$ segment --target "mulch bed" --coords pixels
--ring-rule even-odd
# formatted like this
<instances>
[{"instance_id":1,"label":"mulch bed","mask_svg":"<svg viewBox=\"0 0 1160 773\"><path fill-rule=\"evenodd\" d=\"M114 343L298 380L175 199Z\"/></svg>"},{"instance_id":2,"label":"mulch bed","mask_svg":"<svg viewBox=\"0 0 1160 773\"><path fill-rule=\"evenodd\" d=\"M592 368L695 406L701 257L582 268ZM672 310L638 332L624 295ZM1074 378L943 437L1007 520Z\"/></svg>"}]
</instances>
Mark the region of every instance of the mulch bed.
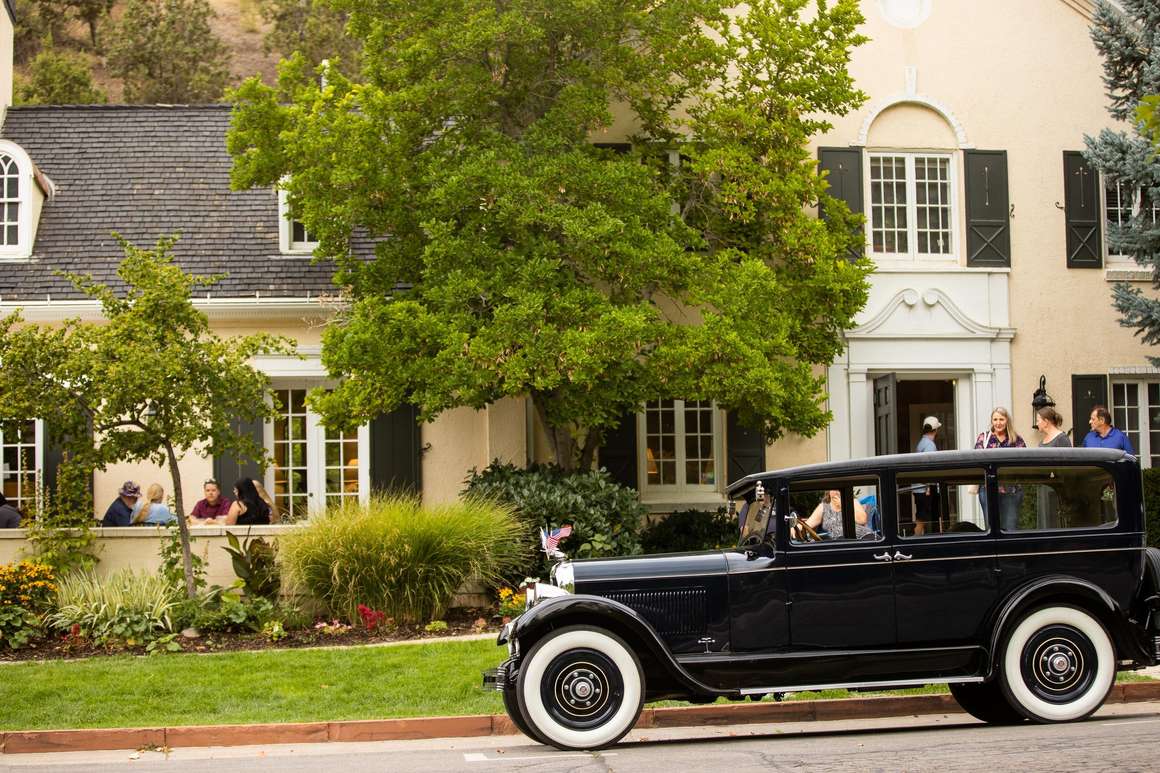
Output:
<instances>
[{"instance_id":1,"label":"mulch bed","mask_svg":"<svg viewBox=\"0 0 1160 773\"><path fill-rule=\"evenodd\" d=\"M327 646L353 646L378 643L498 632L504 621L490 609L452 608L442 619L448 624L445 630L426 631L424 624L381 627L371 630L357 625L346 631L330 633L313 628L286 631L286 637L272 643L260 633L247 632L241 633L204 632L196 639L177 638L184 652L204 653L238 651L255 651ZM36 661L74 659L117 654L143 655L147 652L145 646L128 646L112 644L99 646L88 640L65 636L32 641L28 646L18 650L0 649L0 661Z\"/></svg>"}]
</instances>

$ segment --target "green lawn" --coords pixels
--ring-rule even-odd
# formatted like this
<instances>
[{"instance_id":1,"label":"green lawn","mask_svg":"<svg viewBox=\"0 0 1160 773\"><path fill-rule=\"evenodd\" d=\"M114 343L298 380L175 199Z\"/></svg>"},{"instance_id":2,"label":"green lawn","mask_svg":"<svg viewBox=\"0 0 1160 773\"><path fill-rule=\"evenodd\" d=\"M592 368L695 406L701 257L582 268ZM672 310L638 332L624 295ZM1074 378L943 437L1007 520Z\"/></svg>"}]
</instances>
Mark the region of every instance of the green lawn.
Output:
<instances>
[{"instance_id":1,"label":"green lawn","mask_svg":"<svg viewBox=\"0 0 1160 773\"><path fill-rule=\"evenodd\" d=\"M207 655L182 654L151 657L103 657L74 661L27 662L0 666L0 730L160 726L367 719L397 717L503 713L500 695L480 689L480 671L496 666L507 653L490 640L390 646L230 653ZM797 693L791 699L839 698L870 694L833 690L822 693ZM945 692L946 688L938 685L890 693L905 694ZM1135 674L1120 674L1121 682L1146 678ZM656 705L684 705L670 700Z\"/></svg>"}]
</instances>

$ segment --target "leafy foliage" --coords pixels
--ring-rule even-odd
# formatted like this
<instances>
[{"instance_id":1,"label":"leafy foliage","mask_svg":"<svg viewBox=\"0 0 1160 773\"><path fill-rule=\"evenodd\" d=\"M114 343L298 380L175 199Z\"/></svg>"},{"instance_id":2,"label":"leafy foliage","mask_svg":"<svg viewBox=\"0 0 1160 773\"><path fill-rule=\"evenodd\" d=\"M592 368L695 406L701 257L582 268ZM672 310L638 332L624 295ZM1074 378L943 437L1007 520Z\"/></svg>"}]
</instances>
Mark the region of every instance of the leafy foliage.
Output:
<instances>
[{"instance_id":1,"label":"leafy foliage","mask_svg":"<svg viewBox=\"0 0 1160 773\"><path fill-rule=\"evenodd\" d=\"M169 526L162 536L159 554L161 560L160 573L177 596L183 595L185 588L184 555L179 531L175 531ZM206 558L193 551L194 540L190 539L190 562L195 590L202 591L206 586Z\"/></svg>"},{"instance_id":2,"label":"leafy foliage","mask_svg":"<svg viewBox=\"0 0 1160 773\"><path fill-rule=\"evenodd\" d=\"M237 586L226 589L218 588L207 596L193 621L194 627L202 631L217 632L240 632L244 631L261 632L266 624L275 618L278 611L276 605L267 598L256 596L243 596L240 592L241 581L238 581Z\"/></svg>"},{"instance_id":3,"label":"leafy foliage","mask_svg":"<svg viewBox=\"0 0 1160 773\"><path fill-rule=\"evenodd\" d=\"M427 508L408 498L379 496L364 505L349 502L309 521L303 528L280 538L279 555L285 576L293 585L313 595L330 613L353 623L359 623L358 605L363 604L401 622L417 622L439 618L460 586L471 576L492 583L520 561L519 522L508 507L477 500Z\"/></svg>"},{"instance_id":4,"label":"leafy foliage","mask_svg":"<svg viewBox=\"0 0 1160 773\"><path fill-rule=\"evenodd\" d=\"M1160 93L1160 0L1122 0L1122 9L1100 0L1093 21L1091 36L1104 62L1104 82L1109 102L1109 112L1114 119L1131 123L1131 131L1105 129L1095 138L1085 136L1085 157L1111 182L1119 182L1122 195L1134 211L1127 226L1109 224L1107 238L1110 252L1132 256L1138 264L1151 270L1154 288L1160 288L1160 230L1152 220L1153 207L1160 207L1160 158L1145 116L1136 117L1140 107L1147 108L1146 97ZM1121 326L1132 328L1145 344L1160 344L1160 300L1147 296L1138 288L1121 281L1113 286L1113 305L1119 313ZM1160 364L1160 358L1150 357L1154 365Z\"/></svg>"},{"instance_id":5,"label":"leafy foliage","mask_svg":"<svg viewBox=\"0 0 1160 773\"><path fill-rule=\"evenodd\" d=\"M94 85L90 66L85 59L74 54L59 52L53 49L46 49L37 54L29 64L26 77L19 84L16 95L18 104L62 105L103 103L107 101L106 95Z\"/></svg>"},{"instance_id":6,"label":"leafy foliage","mask_svg":"<svg viewBox=\"0 0 1160 773\"><path fill-rule=\"evenodd\" d=\"M73 284L87 296L99 302L107 323L87 322L73 319L56 326L25 324L17 311L0 321L0 424L18 425L29 417L53 417L48 424L49 442L60 444L78 464L97 470L117 462L144 460L169 467L177 512L184 513L178 449L199 449L199 454L229 454L265 461L265 451L251 439L231 432L233 420L251 421L275 415L273 406L267 403L268 378L250 365L251 358L260 354L291 351L286 340L262 333L225 339L214 334L205 315L192 306L191 292L218 279L188 275L175 263L171 251L177 238L163 238L154 249L142 249L122 240L126 255L117 270L123 288L98 284L88 277L70 275ZM178 517L187 595L193 598L195 590L186 519Z\"/></svg>"},{"instance_id":7,"label":"leafy foliage","mask_svg":"<svg viewBox=\"0 0 1160 773\"><path fill-rule=\"evenodd\" d=\"M60 578L57 608L46 616L47 623L56 630L68 631L76 624L82 635L99 643L115 641L131 646L143 644L173 629L171 611L175 603L169 584L156 573L121 569L103 578L89 572L79 572Z\"/></svg>"},{"instance_id":8,"label":"leafy foliage","mask_svg":"<svg viewBox=\"0 0 1160 773\"><path fill-rule=\"evenodd\" d=\"M1160 468L1149 468L1143 470L1143 496L1145 507L1146 541L1148 546L1160 548Z\"/></svg>"},{"instance_id":9,"label":"leafy foliage","mask_svg":"<svg viewBox=\"0 0 1160 773\"><path fill-rule=\"evenodd\" d=\"M65 31L69 20L66 7L55 0L14 0L15 13L14 34L14 64L22 64L29 61L46 46L51 47L62 43L66 37Z\"/></svg>"},{"instance_id":10,"label":"leafy foliage","mask_svg":"<svg viewBox=\"0 0 1160 773\"><path fill-rule=\"evenodd\" d=\"M210 28L209 19L215 15L207 0L128 0L121 18L112 27L108 57L109 70L124 82L126 101L132 103L208 103L221 101L228 79L229 50Z\"/></svg>"},{"instance_id":11,"label":"leafy foliage","mask_svg":"<svg viewBox=\"0 0 1160 773\"><path fill-rule=\"evenodd\" d=\"M820 115L843 115L864 100L846 69L862 18L855 0L806 7L808 0L754 0L740 16L721 0L638 0L596 5L589 0L467 0L369 4L336 0L335 8L350 12L349 30L363 42L362 83L335 75L323 86L305 58L284 62L277 89L251 79L232 95L237 105L228 139L235 187L284 184L292 205L328 257L349 258L356 228L380 237L374 262L347 260L341 278L353 305L326 330L322 359L340 386L310 399L332 425L352 425L410 402L427 420L454 406L481 407L509 395L529 395L563 468L588 467L605 431L648 398L713 398L772 439L787 431L810 435L827 422L822 379L812 371L842 351L841 336L866 300L869 262L845 260L853 240L847 210L829 196L807 146L810 136L830 126ZM615 126L632 125L634 149L622 154L593 146ZM834 217L823 222L805 211L821 202Z\"/></svg>"},{"instance_id":12,"label":"leafy foliage","mask_svg":"<svg viewBox=\"0 0 1160 773\"><path fill-rule=\"evenodd\" d=\"M98 559L95 541L92 495L87 484L92 473L85 466L71 459L65 459L58 467L55 491L45 494L41 513L28 524L27 538L33 547L36 560L48 565L59 575L75 569L91 569Z\"/></svg>"},{"instance_id":13,"label":"leafy foliage","mask_svg":"<svg viewBox=\"0 0 1160 773\"><path fill-rule=\"evenodd\" d=\"M0 607L9 606L19 606L31 611L37 612L46 610L54 600L57 590L54 573L51 567L45 564L31 561L21 561L14 564L0 565Z\"/></svg>"},{"instance_id":14,"label":"leafy foliage","mask_svg":"<svg viewBox=\"0 0 1160 773\"><path fill-rule=\"evenodd\" d=\"M11 605L1 605L0 610L0 644L10 649L19 649L27 645L31 640L39 635L41 630L40 618L29 610L19 606Z\"/></svg>"},{"instance_id":15,"label":"leafy foliage","mask_svg":"<svg viewBox=\"0 0 1160 773\"><path fill-rule=\"evenodd\" d=\"M560 547L563 551L578 557L594 557L638 554L641 550L639 535L641 520L646 511L639 501L635 491L616 482L604 470L570 473L558 467L537 465L525 470L496 461L480 472L472 470L464 494L473 497L483 497L510 504L521 517L523 528L520 536L527 560L506 578L515 585L526 576L547 577L548 561L540 549L540 531L571 523L573 532Z\"/></svg>"},{"instance_id":16,"label":"leafy foliage","mask_svg":"<svg viewBox=\"0 0 1160 773\"><path fill-rule=\"evenodd\" d=\"M280 575L276 561L275 546L261 538L249 538L242 543L231 531L226 533L228 545L222 548L231 556L231 561L235 574L242 582L247 596L277 599L281 585Z\"/></svg>"},{"instance_id":17,"label":"leafy foliage","mask_svg":"<svg viewBox=\"0 0 1160 773\"><path fill-rule=\"evenodd\" d=\"M647 554L712 550L736 546L739 534L737 519L729 516L723 507L712 512L693 509L672 513L643 530L641 537L642 551Z\"/></svg>"},{"instance_id":18,"label":"leafy foliage","mask_svg":"<svg viewBox=\"0 0 1160 773\"><path fill-rule=\"evenodd\" d=\"M308 65L316 68L324 59L337 71L349 76L357 74L361 49L360 40L345 32L350 13L337 7L328 0L263 0L261 7L262 16L271 26L264 40L267 51L276 51L287 57L299 53Z\"/></svg>"}]
</instances>

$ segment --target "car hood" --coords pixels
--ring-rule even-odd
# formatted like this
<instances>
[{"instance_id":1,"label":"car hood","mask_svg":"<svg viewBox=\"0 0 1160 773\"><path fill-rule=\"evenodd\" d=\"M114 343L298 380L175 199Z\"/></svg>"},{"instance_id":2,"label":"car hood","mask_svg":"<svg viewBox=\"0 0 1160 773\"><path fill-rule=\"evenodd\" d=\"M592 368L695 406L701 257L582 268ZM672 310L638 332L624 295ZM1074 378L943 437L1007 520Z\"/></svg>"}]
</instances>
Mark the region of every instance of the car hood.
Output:
<instances>
[{"instance_id":1,"label":"car hood","mask_svg":"<svg viewBox=\"0 0 1160 773\"><path fill-rule=\"evenodd\" d=\"M604 583L638 580L656 580L672 578L723 575L727 573L727 564L723 551L668 554L658 555L576 560L570 563L574 572L575 592L586 593Z\"/></svg>"}]
</instances>

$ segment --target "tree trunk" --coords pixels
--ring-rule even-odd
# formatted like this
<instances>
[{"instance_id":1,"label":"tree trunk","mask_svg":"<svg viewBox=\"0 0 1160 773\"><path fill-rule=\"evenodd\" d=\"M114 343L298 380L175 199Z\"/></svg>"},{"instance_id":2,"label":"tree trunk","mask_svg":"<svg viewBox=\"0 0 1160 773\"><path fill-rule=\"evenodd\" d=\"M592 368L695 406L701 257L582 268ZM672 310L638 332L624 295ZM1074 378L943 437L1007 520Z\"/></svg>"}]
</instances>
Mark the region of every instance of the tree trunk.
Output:
<instances>
[{"instance_id":1,"label":"tree trunk","mask_svg":"<svg viewBox=\"0 0 1160 773\"><path fill-rule=\"evenodd\" d=\"M196 587L193 571L189 528L185 516L185 509L183 503L181 477L177 459L172 445L169 441L165 441L165 447L171 472L182 552L182 561L187 597L191 599L196 599Z\"/></svg>"}]
</instances>

